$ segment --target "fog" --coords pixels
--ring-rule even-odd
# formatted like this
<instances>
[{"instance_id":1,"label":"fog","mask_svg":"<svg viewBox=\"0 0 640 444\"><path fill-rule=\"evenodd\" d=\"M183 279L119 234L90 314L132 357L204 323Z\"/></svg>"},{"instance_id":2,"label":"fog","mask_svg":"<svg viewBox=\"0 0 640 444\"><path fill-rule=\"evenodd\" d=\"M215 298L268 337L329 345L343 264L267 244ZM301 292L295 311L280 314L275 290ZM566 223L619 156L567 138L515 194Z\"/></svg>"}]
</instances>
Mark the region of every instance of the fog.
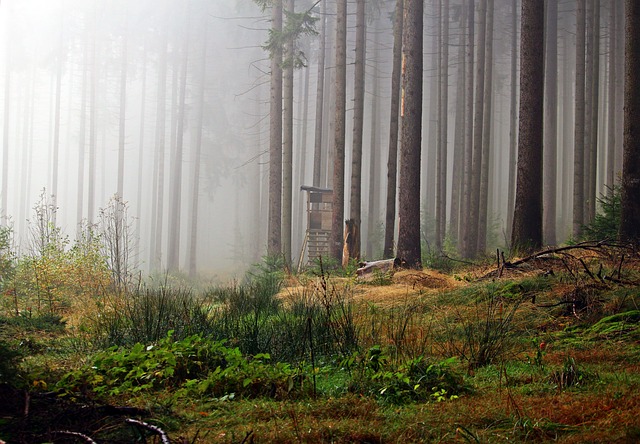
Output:
<instances>
[{"instance_id":1,"label":"fog","mask_svg":"<svg viewBox=\"0 0 640 444\"><path fill-rule=\"evenodd\" d=\"M24 248L34 207L44 191L58 206L56 223L73 239L85 224L97 223L100 212L118 194L127 204L140 268L146 272L173 270L212 276L237 276L266 254L268 204L270 61L265 47L271 25L269 8L263 11L251 0L75 0L2 0L0 7L0 86L3 91L2 126L2 222L13 226L18 248ZM471 54L479 57L478 29L468 52L467 5L476 6L475 27L480 27L478 1L425 1L423 129L421 192L422 238L428 252L442 249L446 238L452 250L465 226L481 225L479 248L484 251L507 244L513 208L517 106L519 1L492 0L493 9L486 65L468 68ZM335 1L295 1L296 12L309 10L319 33L326 19L326 63L318 70L322 35L304 35L297 42L304 66L294 71L293 160L291 263L298 264L307 223L302 185L311 185L314 166L321 171L318 186L331 188L335 97ZM590 144L594 147L584 170L590 179L585 184L585 224L594 217L596 197L613 185L621 169L622 9L618 2L587 2L587 50ZM362 173L362 257L380 259L383 245L389 144L394 0L366 1L366 48ZM558 1L553 56L546 83L556 85L545 113L558 128L544 144L555 147L545 173L545 184L555 177L554 188L545 194L547 242L560 242L572 236L573 177L576 50L576 1ZM462 168L463 152L471 153L470 131L474 107L487 113L481 137L488 157L483 165L480 222L470 219L463 205L468 172ZM355 2L348 1L345 191L350 189L354 116ZM321 116L321 161L314 165L314 126ZM480 69L488 69L484 95L474 91ZM317 97L319 71L325 76L323 97ZM317 100L325 100L321 115L316 113ZM345 198L345 214L349 214L349 199Z\"/></svg>"},{"instance_id":2,"label":"fog","mask_svg":"<svg viewBox=\"0 0 640 444\"><path fill-rule=\"evenodd\" d=\"M3 129L7 202L2 214L13 226L18 245L26 243L27 219L33 220L33 208L42 193L55 194L58 224L72 239L78 230L78 216L92 224L118 190L118 161L122 135L124 148L122 196L139 240L139 263L144 270L167 267L168 227L173 214L180 214L179 239L180 269L186 269L186 251L192 214L194 167L199 163L197 267L204 274L227 273L260 258L259 240L251 238L258 223L251 208L261 203L248 203L250 187L263 173L259 156L265 110L259 82L263 82L266 55L260 46L265 40L268 23L253 2L232 0L194 1L4 0L0 6L2 78L4 89ZM195 161L199 122L202 129L201 160ZM163 229L156 228L152 214L158 214L161 201ZM154 254L150 235L153 230L162 231ZM159 131L159 113L164 113L165 132ZM157 178L159 155L164 157L164 169ZM177 179L181 184L178 198L171 197ZM176 158L177 145L182 144L181 160ZM203 116L199 116L200 96L203 101ZM183 167L176 176L175 162ZM127 91L122 94L123 78Z\"/></svg>"}]
</instances>

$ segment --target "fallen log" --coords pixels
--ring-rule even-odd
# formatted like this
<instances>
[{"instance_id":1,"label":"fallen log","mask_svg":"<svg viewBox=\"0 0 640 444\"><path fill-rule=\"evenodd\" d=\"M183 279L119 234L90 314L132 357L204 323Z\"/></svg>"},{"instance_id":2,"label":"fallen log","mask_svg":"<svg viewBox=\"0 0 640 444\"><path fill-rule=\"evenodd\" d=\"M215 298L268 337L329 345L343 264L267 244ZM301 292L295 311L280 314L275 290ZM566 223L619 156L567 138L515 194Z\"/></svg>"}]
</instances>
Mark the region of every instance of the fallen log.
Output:
<instances>
[{"instance_id":1,"label":"fallen log","mask_svg":"<svg viewBox=\"0 0 640 444\"><path fill-rule=\"evenodd\" d=\"M359 268L356 270L356 274L359 279L367 280L372 278L377 273L385 274L392 271L399 266L400 262L397 257L392 259L388 259L368 262L361 263Z\"/></svg>"}]
</instances>

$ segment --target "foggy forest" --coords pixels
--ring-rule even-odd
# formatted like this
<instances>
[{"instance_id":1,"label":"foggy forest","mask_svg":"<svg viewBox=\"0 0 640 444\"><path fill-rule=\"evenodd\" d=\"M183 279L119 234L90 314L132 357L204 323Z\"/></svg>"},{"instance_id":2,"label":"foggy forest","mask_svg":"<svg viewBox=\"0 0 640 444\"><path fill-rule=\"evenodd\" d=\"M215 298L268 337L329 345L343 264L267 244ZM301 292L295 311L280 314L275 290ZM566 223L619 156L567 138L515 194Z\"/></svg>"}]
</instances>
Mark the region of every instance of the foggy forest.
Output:
<instances>
[{"instance_id":1,"label":"foggy forest","mask_svg":"<svg viewBox=\"0 0 640 444\"><path fill-rule=\"evenodd\" d=\"M187 1L3 0L0 6L3 107L2 112L2 222L12 227L17 248L27 250L39 208L54 208L53 221L71 239L96 226L114 204L126 222L136 266L146 272L167 270L211 276L237 273L269 252L282 252L286 261L296 265L308 261L307 186L342 194L338 243L342 237L343 218L359 221L359 257L370 260L393 256L398 231L397 187L388 167L398 160L398 104L393 105L393 81L401 76L394 64L394 32L399 27L396 10L401 1L283 1L284 13L269 3L246 0ZM469 256L510 246L515 202L520 70L520 2L516 0L428 0L423 10L421 137L419 192L420 237L424 252ZM544 62L535 68L544 80L544 199L543 243L550 246L581 237L581 228L596 216L599 198L618 187L622 166L624 39L623 1L546 1ZM274 121L280 125L281 151L278 206L269 197L272 190ZM341 170L336 174L337 93L345 103ZM336 64L336 31L344 17L341 7L346 7L346 66ZM284 104L273 109L273 70L284 70ZM274 236L270 214L279 207L280 223ZM343 183L335 187L335 177L342 172Z\"/></svg>"}]
</instances>

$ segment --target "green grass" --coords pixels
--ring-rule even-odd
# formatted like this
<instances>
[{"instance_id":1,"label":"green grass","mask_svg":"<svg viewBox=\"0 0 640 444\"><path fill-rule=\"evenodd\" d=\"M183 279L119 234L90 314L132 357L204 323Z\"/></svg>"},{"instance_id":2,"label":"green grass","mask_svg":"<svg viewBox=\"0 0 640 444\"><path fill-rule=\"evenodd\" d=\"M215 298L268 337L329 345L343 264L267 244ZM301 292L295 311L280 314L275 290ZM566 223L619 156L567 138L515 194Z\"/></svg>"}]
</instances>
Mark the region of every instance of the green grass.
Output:
<instances>
[{"instance_id":1,"label":"green grass","mask_svg":"<svg viewBox=\"0 0 640 444\"><path fill-rule=\"evenodd\" d=\"M63 382L65 406L133 405L148 411L144 418L186 442L218 443L261 442L502 442L547 441L572 442L634 441L640 434L640 341L636 286L607 284L589 286L591 307L574 313L558 303L582 288L583 282L571 282L558 273L554 276L527 275L496 280L476 280L458 287L431 291L410 288L403 299L390 304L373 304L364 297L356 301L353 294L373 288L371 283L361 285L320 276L305 281L306 286L278 294L283 278L270 266L255 273L252 279L232 287L211 289L202 295L183 290L150 290L129 300L129 308L118 311L119 323L104 331L93 325L64 325L65 318L47 319L0 318L2 354L8 358L12 384L35 391L51 391L66 372L73 372ZM33 396L33 421L63 418L69 429L95 432L94 439L130 442L134 432L120 420L106 415L90 424L78 417L68 417L59 401L43 410L38 397ZM10 441L19 432L21 418L6 413L0 427L0 438ZM127 325L117 348L104 350L105 331L117 331L117 325ZM179 321L180 335L167 340L166 331ZM133 336L134 324L140 332L157 331L157 336ZM38 434L26 442L41 442L50 438ZM386 278L380 288L391 288L394 284ZM623 275L630 276L637 272L624 268Z\"/></svg>"}]
</instances>

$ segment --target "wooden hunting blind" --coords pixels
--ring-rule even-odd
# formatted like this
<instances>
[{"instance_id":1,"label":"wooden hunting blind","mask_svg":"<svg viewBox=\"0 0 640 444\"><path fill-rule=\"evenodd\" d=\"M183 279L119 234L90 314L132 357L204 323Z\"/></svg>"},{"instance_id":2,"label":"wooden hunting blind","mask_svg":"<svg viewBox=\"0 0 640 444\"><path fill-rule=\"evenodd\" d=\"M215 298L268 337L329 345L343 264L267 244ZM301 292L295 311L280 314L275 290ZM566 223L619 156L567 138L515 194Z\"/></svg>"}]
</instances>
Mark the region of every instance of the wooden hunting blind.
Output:
<instances>
[{"instance_id":1,"label":"wooden hunting blind","mask_svg":"<svg viewBox=\"0 0 640 444\"><path fill-rule=\"evenodd\" d=\"M299 261L298 268L301 268L305 256L309 265L319 257L329 255L329 245L332 221L332 213L333 191L334 190L304 185L300 189L307 192L307 228Z\"/></svg>"}]
</instances>

